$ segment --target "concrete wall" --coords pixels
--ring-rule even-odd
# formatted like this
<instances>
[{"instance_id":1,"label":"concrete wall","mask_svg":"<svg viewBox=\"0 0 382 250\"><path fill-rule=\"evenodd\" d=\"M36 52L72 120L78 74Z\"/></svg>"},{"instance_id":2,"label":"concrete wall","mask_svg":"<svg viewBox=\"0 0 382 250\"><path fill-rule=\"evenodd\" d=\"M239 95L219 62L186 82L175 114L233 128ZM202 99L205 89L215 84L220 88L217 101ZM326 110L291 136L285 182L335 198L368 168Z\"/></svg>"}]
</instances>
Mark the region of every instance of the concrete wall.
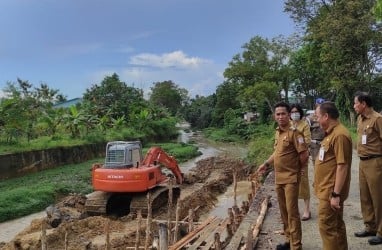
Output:
<instances>
[{"instance_id":1,"label":"concrete wall","mask_svg":"<svg viewBox=\"0 0 382 250\"><path fill-rule=\"evenodd\" d=\"M94 144L69 147L60 147L51 149L26 152L11 154L0 155L0 180L24 175L28 173L35 172L50 168L67 164L79 163L96 158L103 157L105 156L105 151L106 143L102 143L98 144Z\"/></svg>"}]
</instances>

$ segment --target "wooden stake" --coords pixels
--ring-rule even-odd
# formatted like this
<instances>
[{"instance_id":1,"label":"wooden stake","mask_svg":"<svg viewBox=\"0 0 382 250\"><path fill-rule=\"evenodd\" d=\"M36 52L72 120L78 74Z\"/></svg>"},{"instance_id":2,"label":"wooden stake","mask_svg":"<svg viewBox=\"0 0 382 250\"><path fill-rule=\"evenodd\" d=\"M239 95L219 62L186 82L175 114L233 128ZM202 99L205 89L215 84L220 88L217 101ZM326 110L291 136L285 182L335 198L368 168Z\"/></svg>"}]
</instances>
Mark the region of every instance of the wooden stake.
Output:
<instances>
[{"instance_id":1,"label":"wooden stake","mask_svg":"<svg viewBox=\"0 0 382 250\"><path fill-rule=\"evenodd\" d=\"M233 180L234 196L234 206L237 206L237 171L235 168L233 171Z\"/></svg>"},{"instance_id":2,"label":"wooden stake","mask_svg":"<svg viewBox=\"0 0 382 250\"><path fill-rule=\"evenodd\" d=\"M141 210L138 210L137 215L137 227L136 236L135 249L138 250L139 248L140 240L140 236L142 235L140 235L142 219L142 215Z\"/></svg>"},{"instance_id":3,"label":"wooden stake","mask_svg":"<svg viewBox=\"0 0 382 250\"><path fill-rule=\"evenodd\" d=\"M148 209L147 220L146 231L145 246L145 250L149 249L149 247L151 236L151 227L152 213L151 194L149 191L147 195L148 205Z\"/></svg>"},{"instance_id":4,"label":"wooden stake","mask_svg":"<svg viewBox=\"0 0 382 250\"><path fill-rule=\"evenodd\" d=\"M168 237L167 236L168 241L167 244L171 244L171 211L173 204L173 184L173 178L170 178L169 183L168 203L167 216L167 227L166 227L168 231L167 233Z\"/></svg>"},{"instance_id":5,"label":"wooden stake","mask_svg":"<svg viewBox=\"0 0 382 250\"><path fill-rule=\"evenodd\" d=\"M106 243L106 248L104 249L109 250L111 249L110 244L110 220L107 219L107 221L105 227L106 242L105 245Z\"/></svg>"},{"instance_id":6,"label":"wooden stake","mask_svg":"<svg viewBox=\"0 0 382 250\"><path fill-rule=\"evenodd\" d=\"M47 250L47 246L46 231L46 227L47 221L45 220L42 221L41 230L41 249L43 250Z\"/></svg>"},{"instance_id":7,"label":"wooden stake","mask_svg":"<svg viewBox=\"0 0 382 250\"><path fill-rule=\"evenodd\" d=\"M65 231L64 242L64 249L67 250L68 250L68 233L69 232Z\"/></svg>"},{"instance_id":8,"label":"wooden stake","mask_svg":"<svg viewBox=\"0 0 382 250\"><path fill-rule=\"evenodd\" d=\"M168 248L168 234L167 225L163 223L160 223L159 226L159 250L167 250Z\"/></svg>"},{"instance_id":9,"label":"wooden stake","mask_svg":"<svg viewBox=\"0 0 382 250\"><path fill-rule=\"evenodd\" d=\"M219 233L215 233L214 238L215 249L214 247L215 250L220 250L222 249L222 245L220 239L220 235Z\"/></svg>"},{"instance_id":10,"label":"wooden stake","mask_svg":"<svg viewBox=\"0 0 382 250\"><path fill-rule=\"evenodd\" d=\"M180 199L177 200L176 209L176 214L175 223L174 238L173 242L177 242L178 241L178 237L177 239L179 232L179 225L180 209Z\"/></svg>"}]
</instances>

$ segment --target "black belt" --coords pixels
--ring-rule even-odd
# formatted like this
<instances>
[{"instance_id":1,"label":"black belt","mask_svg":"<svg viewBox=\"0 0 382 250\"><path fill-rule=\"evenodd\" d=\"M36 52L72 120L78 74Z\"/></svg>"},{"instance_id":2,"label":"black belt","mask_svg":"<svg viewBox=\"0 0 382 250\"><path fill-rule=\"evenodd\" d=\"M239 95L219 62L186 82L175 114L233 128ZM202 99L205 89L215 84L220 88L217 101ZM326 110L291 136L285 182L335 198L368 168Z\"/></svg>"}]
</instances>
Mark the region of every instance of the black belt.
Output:
<instances>
[{"instance_id":1,"label":"black belt","mask_svg":"<svg viewBox=\"0 0 382 250\"><path fill-rule=\"evenodd\" d=\"M359 159L364 161L365 160L369 160L370 159L382 157L382 155L371 155L369 156L360 156Z\"/></svg>"},{"instance_id":2,"label":"black belt","mask_svg":"<svg viewBox=\"0 0 382 250\"><path fill-rule=\"evenodd\" d=\"M320 145L322 140L320 140L312 139L311 142L312 143Z\"/></svg>"}]
</instances>

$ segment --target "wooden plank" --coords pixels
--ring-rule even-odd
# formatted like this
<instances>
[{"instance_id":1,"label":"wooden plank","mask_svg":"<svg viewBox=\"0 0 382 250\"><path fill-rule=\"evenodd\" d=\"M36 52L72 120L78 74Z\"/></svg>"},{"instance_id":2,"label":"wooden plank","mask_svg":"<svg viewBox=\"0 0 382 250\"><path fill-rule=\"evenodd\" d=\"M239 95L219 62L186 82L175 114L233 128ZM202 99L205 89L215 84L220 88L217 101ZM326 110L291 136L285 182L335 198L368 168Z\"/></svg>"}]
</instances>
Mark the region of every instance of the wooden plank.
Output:
<instances>
[{"instance_id":1,"label":"wooden plank","mask_svg":"<svg viewBox=\"0 0 382 250\"><path fill-rule=\"evenodd\" d=\"M225 218L220 224L220 226L216 228L215 232L212 233L206 240L206 245L200 248L202 249L206 249L206 250L211 248L211 247L214 243L214 233L219 233L220 236L226 229L226 225L227 226L229 222L229 218Z\"/></svg>"},{"instance_id":2,"label":"wooden plank","mask_svg":"<svg viewBox=\"0 0 382 250\"><path fill-rule=\"evenodd\" d=\"M204 229L204 228L218 218L215 216L213 217L211 217L205 221L202 225L198 226L195 230L189 233L184 237L177 242L171 246L170 245L169 250L176 250L180 249L191 241L197 236L198 236L198 233Z\"/></svg>"},{"instance_id":3,"label":"wooden plank","mask_svg":"<svg viewBox=\"0 0 382 250\"><path fill-rule=\"evenodd\" d=\"M199 234L199 238L194 242L192 244L190 247L187 248L190 250L195 250L204 242L205 242L208 237L214 233L216 229L222 221L221 219L217 219L204 228Z\"/></svg>"}]
</instances>

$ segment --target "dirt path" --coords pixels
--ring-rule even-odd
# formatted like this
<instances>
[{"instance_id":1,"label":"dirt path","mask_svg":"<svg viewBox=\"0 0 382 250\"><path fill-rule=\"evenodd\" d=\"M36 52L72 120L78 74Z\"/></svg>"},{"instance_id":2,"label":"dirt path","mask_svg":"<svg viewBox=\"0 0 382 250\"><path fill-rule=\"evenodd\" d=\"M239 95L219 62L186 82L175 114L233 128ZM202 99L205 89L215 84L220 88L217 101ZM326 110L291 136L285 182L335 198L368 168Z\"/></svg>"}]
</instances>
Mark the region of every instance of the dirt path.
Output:
<instances>
[{"instance_id":1,"label":"dirt path","mask_svg":"<svg viewBox=\"0 0 382 250\"><path fill-rule=\"evenodd\" d=\"M348 245L350 250L357 250L382 249L380 246L370 246L365 238L355 238L353 233L363 228L363 224L360 206L359 197L358 167L359 159L354 150L353 155L351 183L349 198L345 201L344 216L347 231ZM284 236L280 234L282 228L279 211L274 188L272 188L271 191L272 198L271 199L272 206L268 212L262 230L257 249L274 249L277 244L284 242ZM311 204L312 218L311 220L302 222L303 238L303 248L310 250L318 250L322 249L322 244L318 228L317 213L318 202L311 188ZM313 175L313 166L309 164L309 175L310 183L312 183ZM303 201L301 200L299 204L301 213L302 211Z\"/></svg>"}]
</instances>

